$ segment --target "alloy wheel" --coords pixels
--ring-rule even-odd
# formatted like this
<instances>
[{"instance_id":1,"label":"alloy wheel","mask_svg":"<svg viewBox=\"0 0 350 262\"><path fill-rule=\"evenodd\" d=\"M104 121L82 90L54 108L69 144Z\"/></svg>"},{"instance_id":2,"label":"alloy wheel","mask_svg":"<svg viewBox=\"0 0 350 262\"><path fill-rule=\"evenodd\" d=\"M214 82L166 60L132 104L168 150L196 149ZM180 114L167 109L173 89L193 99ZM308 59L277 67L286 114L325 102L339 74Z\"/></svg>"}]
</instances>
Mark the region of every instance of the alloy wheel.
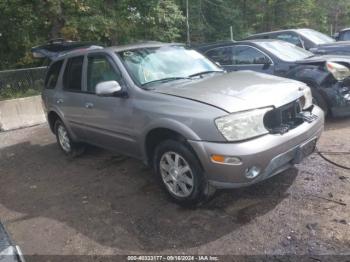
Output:
<instances>
[{"instance_id":1,"label":"alloy wheel","mask_svg":"<svg viewBox=\"0 0 350 262\"><path fill-rule=\"evenodd\" d=\"M69 139L68 133L64 126L60 125L59 126L57 130L58 134L58 139L60 144L62 148L65 152L70 152L71 148L70 137Z\"/></svg>"},{"instance_id":2,"label":"alloy wheel","mask_svg":"<svg viewBox=\"0 0 350 262\"><path fill-rule=\"evenodd\" d=\"M181 198L188 197L192 193L194 186L194 177L190 166L187 162L182 156L177 153L173 152L167 152L162 155L160 162L160 172L164 183L169 191L176 196Z\"/></svg>"}]
</instances>

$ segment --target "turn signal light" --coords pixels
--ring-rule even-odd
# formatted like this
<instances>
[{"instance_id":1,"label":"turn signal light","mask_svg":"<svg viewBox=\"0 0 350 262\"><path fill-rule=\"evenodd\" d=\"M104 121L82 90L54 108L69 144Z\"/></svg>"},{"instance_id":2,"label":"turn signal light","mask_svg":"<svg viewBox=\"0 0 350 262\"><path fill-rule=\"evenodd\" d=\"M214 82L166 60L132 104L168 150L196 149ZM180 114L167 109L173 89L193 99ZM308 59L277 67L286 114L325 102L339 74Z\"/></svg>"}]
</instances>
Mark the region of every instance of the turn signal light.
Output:
<instances>
[{"instance_id":1,"label":"turn signal light","mask_svg":"<svg viewBox=\"0 0 350 262\"><path fill-rule=\"evenodd\" d=\"M212 162L223 164L232 165L241 165L242 163L240 158L232 156L228 156L218 155L214 154L216 155L211 155L211 158Z\"/></svg>"}]
</instances>

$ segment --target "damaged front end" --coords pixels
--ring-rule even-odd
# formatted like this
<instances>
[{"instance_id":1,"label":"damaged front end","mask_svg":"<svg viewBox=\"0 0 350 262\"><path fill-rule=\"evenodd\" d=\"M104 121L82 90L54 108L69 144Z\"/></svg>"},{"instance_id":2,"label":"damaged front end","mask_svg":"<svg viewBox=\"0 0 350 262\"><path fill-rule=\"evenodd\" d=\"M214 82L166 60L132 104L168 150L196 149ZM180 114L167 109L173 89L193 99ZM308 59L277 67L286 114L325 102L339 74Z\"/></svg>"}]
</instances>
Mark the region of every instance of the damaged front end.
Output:
<instances>
[{"instance_id":1,"label":"damaged front end","mask_svg":"<svg viewBox=\"0 0 350 262\"><path fill-rule=\"evenodd\" d=\"M303 99L299 99L294 101L283 106L279 107L267 112L264 118L264 124L271 134L284 134L293 129L297 127L305 122L310 123L318 119L318 117L312 113L313 105L306 108L304 106L305 101Z\"/></svg>"},{"instance_id":2,"label":"damaged front end","mask_svg":"<svg viewBox=\"0 0 350 262\"><path fill-rule=\"evenodd\" d=\"M325 88L322 90L326 95L327 98L330 105L330 110L333 116L337 117L350 116L350 78L348 78L343 81L339 82L338 82L333 85L329 88Z\"/></svg>"}]
</instances>

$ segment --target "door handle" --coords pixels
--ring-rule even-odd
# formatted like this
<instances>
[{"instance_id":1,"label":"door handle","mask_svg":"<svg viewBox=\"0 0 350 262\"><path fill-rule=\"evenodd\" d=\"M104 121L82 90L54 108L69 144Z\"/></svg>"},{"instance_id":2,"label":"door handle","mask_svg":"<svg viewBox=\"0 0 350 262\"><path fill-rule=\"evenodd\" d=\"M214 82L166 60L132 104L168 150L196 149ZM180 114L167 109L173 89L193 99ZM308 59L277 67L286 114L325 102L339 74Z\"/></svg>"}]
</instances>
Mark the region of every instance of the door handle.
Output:
<instances>
[{"instance_id":1,"label":"door handle","mask_svg":"<svg viewBox=\"0 0 350 262\"><path fill-rule=\"evenodd\" d=\"M56 102L58 104L62 104L63 103L63 99L57 99Z\"/></svg>"},{"instance_id":2,"label":"door handle","mask_svg":"<svg viewBox=\"0 0 350 262\"><path fill-rule=\"evenodd\" d=\"M86 103L85 106L88 110L89 109L93 108L94 104L93 106L93 103Z\"/></svg>"}]
</instances>

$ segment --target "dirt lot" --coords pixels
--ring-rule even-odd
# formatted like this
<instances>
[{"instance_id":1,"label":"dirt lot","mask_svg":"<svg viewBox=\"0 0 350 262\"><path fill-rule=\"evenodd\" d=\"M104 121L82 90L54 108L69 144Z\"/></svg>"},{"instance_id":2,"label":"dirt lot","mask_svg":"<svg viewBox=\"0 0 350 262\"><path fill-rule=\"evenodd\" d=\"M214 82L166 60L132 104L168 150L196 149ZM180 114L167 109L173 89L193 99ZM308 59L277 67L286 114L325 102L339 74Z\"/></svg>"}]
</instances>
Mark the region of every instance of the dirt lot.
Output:
<instances>
[{"instance_id":1,"label":"dirt lot","mask_svg":"<svg viewBox=\"0 0 350 262\"><path fill-rule=\"evenodd\" d=\"M183 209L169 202L165 194L157 185L153 173L138 161L117 156L100 149L93 148L80 158L73 160L67 159L55 144L55 138L45 125L0 134L0 217L13 238L26 254L183 254L350 254L350 172L332 166L315 154L311 156L301 165L258 185L243 189L220 192L212 202L196 210ZM320 151L350 151L350 118L329 122L319 144ZM350 165L350 156L330 156L339 163Z\"/></svg>"}]
</instances>

